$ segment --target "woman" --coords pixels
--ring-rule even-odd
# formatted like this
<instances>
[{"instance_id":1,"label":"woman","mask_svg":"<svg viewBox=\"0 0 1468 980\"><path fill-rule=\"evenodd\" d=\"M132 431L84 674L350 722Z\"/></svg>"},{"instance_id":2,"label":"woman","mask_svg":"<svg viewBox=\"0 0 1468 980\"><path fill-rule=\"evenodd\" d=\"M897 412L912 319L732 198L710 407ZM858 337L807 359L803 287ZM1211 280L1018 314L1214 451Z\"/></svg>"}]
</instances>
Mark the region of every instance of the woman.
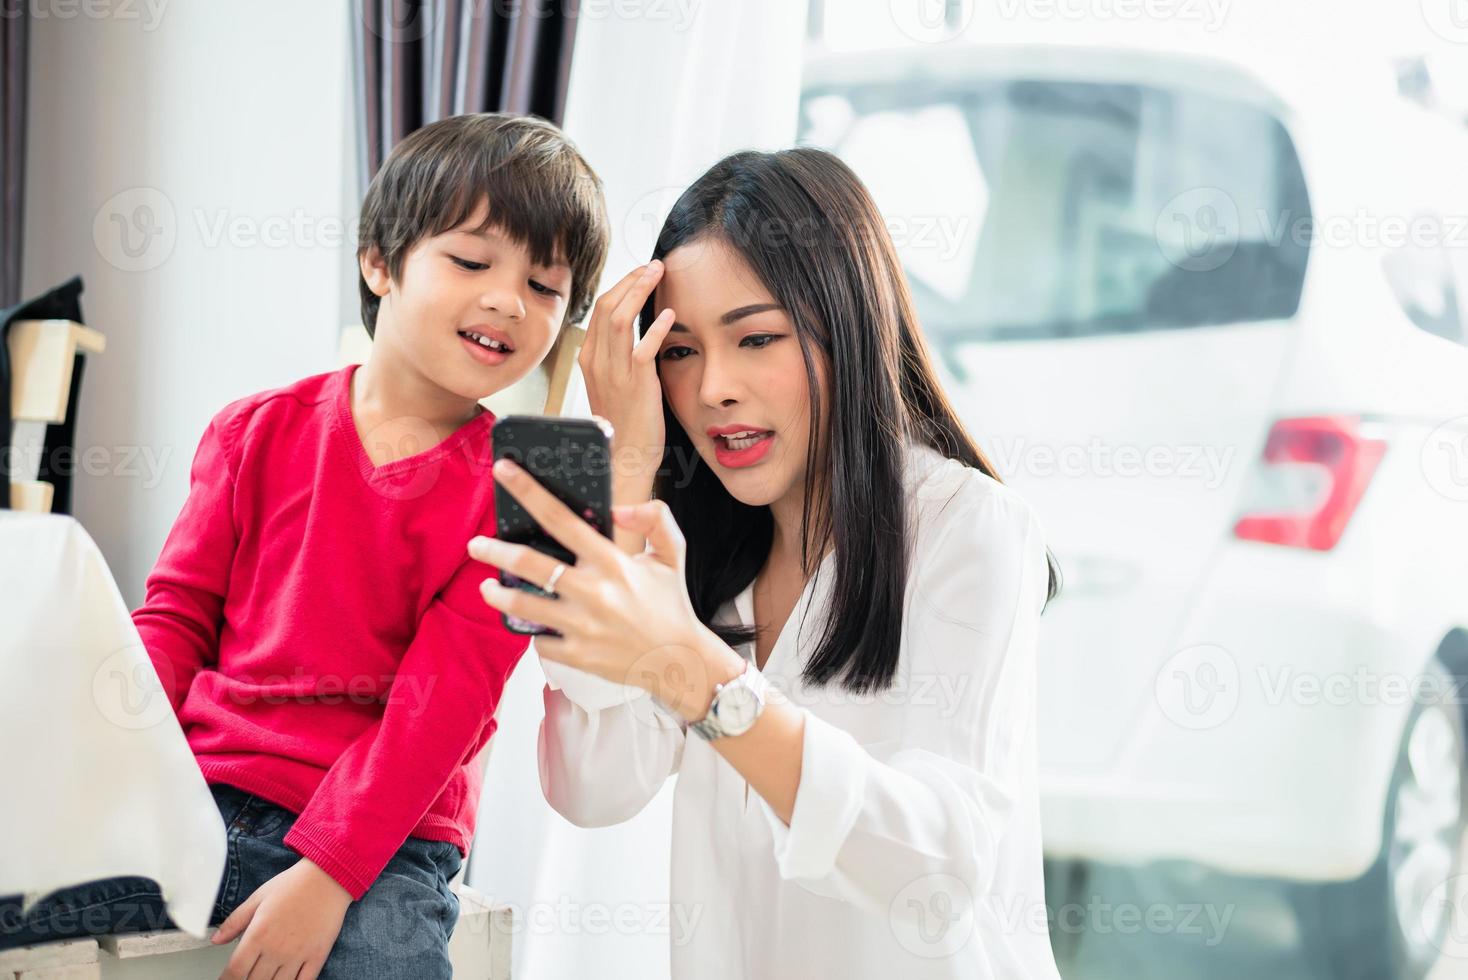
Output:
<instances>
[{"instance_id":1,"label":"woman","mask_svg":"<svg viewBox=\"0 0 1468 980\"><path fill-rule=\"evenodd\" d=\"M1017 494L1001 484L941 393L881 214L855 175L833 155L805 148L770 154L741 152L718 163L681 196L661 232L653 260L599 300L580 359L592 408L615 426L615 499L647 502L614 507L614 546L513 465L497 464L494 475L578 560L571 568L523 547L476 537L470 555L546 587L555 597L538 597L485 580L486 602L561 632L535 641L550 681L540 741L542 784L551 806L583 827L611 824L635 815L675 771L671 902L696 928L671 949L674 978L1055 977L1044 906L1035 768L1035 636L1039 614L1056 587L1038 519ZM634 348L632 331L639 310L648 328Z\"/></svg>"}]
</instances>

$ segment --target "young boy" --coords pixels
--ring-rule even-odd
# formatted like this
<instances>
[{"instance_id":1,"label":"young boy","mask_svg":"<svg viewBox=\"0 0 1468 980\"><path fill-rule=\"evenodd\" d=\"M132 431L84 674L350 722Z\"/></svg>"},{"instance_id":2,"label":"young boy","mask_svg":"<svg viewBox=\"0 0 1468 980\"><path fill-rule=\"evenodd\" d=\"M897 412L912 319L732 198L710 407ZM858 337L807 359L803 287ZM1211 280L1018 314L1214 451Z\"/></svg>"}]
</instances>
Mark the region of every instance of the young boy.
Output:
<instances>
[{"instance_id":1,"label":"young boy","mask_svg":"<svg viewBox=\"0 0 1468 980\"><path fill-rule=\"evenodd\" d=\"M450 977L446 946L459 910L447 886L470 847L480 787L476 757L496 728L493 715L506 679L527 647L527 637L508 632L478 592L485 568L465 554L470 537L495 534L489 414L477 402L525 377L549 352L563 324L584 318L607 255L609 232L599 179L557 128L533 118L483 113L449 118L416 131L397 147L373 181L362 206L359 254L363 319L375 342L368 362L238 400L222 409L206 428L193 463L190 494L150 577L134 621L228 826L231 847L215 910L218 943L242 936L226 976Z\"/></svg>"}]
</instances>

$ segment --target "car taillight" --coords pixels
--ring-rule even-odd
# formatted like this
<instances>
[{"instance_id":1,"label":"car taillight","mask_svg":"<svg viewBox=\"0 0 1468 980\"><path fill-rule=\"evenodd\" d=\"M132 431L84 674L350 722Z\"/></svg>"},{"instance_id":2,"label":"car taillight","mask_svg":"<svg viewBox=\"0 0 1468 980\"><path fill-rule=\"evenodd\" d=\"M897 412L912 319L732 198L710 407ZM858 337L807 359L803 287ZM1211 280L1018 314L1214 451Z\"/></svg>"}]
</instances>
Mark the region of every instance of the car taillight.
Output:
<instances>
[{"instance_id":1,"label":"car taillight","mask_svg":"<svg viewBox=\"0 0 1468 980\"><path fill-rule=\"evenodd\" d=\"M1325 551L1335 547L1387 448L1384 440L1365 437L1359 432L1359 419L1333 416L1286 419L1276 422L1270 431L1249 499L1233 529L1236 538Z\"/></svg>"}]
</instances>

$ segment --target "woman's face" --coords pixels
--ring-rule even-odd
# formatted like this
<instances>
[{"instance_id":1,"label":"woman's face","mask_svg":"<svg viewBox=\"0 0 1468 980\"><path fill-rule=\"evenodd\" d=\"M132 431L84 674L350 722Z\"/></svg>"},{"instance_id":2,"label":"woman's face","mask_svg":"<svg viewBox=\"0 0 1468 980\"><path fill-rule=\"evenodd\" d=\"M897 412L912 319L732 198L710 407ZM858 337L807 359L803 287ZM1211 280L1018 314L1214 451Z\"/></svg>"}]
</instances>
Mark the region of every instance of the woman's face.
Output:
<instances>
[{"instance_id":1,"label":"woman's face","mask_svg":"<svg viewBox=\"0 0 1468 980\"><path fill-rule=\"evenodd\" d=\"M703 239L679 247L665 257L666 272L655 293L655 309L672 308L677 320L658 351L659 372L666 401L698 452L734 498L753 507L802 498L810 433L809 389L800 345L791 316L776 302L740 254L720 240ZM826 385L825 367L817 355L814 366L824 405ZM730 439L730 433L754 433L748 438Z\"/></svg>"}]
</instances>

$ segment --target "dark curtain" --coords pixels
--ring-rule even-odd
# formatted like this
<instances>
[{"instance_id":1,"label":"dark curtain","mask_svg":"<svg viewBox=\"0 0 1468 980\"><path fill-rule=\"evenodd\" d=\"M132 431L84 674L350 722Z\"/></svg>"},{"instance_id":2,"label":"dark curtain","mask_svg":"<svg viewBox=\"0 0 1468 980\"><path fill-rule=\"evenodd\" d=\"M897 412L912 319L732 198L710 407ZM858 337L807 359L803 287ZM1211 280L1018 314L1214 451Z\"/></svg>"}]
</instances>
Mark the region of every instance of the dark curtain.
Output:
<instances>
[{"instance_id":1,"label":"dark curtain","mask_svg":"<svg viewBox=\"0 0 1468 980\"><path fill-rule=\"evenodd\" d=\"M20 298L25 147L28 11L24 0L0 0L0 138L0 307L8 307Z\"/></svg>"},{"instance_id":2,"label":"dark curtain","mask_svg":"<svg viewBox=\"0 0 1468 980\"><path fill-rule=\"evenodd\" d=\"M577 0L354 0L354 79L359 128L358 161L360 185L364 190L394 145L417 128L450 115L490 111L507 111L538 115L558 124L562 122L576 22Z\"/></svg>"},{"instance_id":3,"label":"dark curtain","mask_svg":"<svg viewBox=\"0 0 1468 980\"><path fill-rule=\"evenodd\" d=\"M18 301L20 290L25 145L24 141L26 96L28 12L23 0L0 0L0 308L9 308ZM7 338L8 320L0 320L0 510L10 509L12 422L10 416L11 387Z\"/></svg>"}]
</instances>

